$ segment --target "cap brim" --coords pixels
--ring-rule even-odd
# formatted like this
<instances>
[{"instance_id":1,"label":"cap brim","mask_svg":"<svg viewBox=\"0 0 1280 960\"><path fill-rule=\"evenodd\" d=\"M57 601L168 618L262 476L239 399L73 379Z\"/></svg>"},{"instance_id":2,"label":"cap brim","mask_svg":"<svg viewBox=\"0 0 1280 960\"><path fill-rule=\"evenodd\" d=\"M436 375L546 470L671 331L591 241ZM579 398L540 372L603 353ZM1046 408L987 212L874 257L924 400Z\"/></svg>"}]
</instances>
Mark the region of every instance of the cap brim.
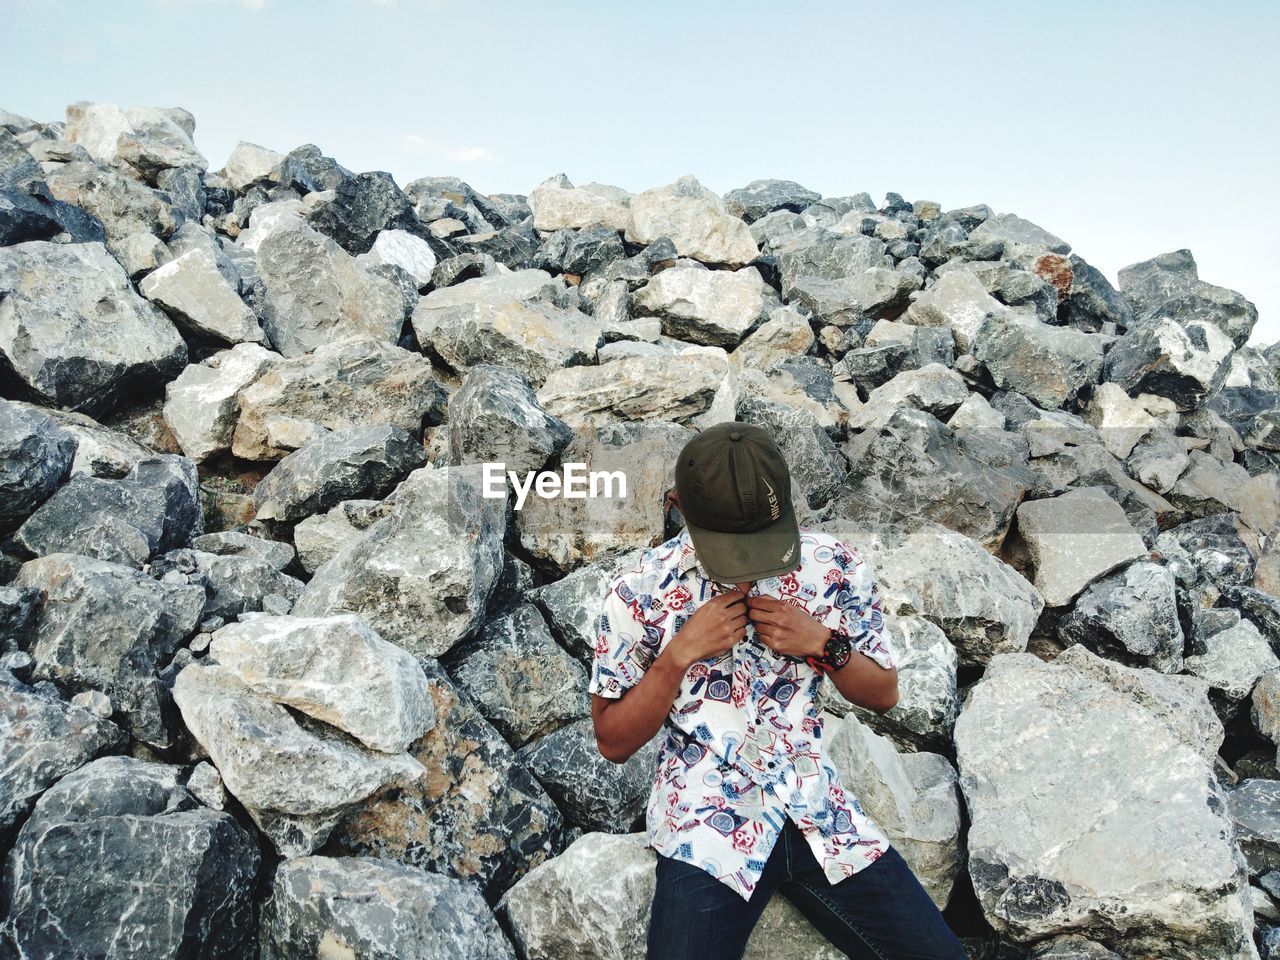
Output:
<instances>
[{"instance_id":1,"label":"cap brim","mask_svg":"<svg viewBox=\"0 0 1280 960\"><path fill-rule=\"evenodd\" d=\"M711 579L726 584L757 580L780 575L796 569L801 563L800 533L793 508L788 505L779 519L769 526L757 531L742 533L728 533L702 528L686 520L686 525L699 562Z\"/></svg>"}]
</instances>

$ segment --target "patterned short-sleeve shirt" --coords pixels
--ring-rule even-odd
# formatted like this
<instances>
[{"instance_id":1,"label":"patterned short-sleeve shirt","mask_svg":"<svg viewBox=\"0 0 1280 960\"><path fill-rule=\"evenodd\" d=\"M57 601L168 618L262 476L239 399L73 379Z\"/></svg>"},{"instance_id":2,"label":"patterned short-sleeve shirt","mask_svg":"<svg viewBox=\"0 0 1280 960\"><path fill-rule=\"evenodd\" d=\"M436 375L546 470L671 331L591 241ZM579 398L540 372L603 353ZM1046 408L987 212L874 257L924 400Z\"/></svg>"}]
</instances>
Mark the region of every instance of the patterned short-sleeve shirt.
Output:
<instances>
[{"instance_id":1,"label":"patterned short-sleeve shirt","mask_svg":"<svg viewBox=\"0 0 1280 960\"><path fill-rule=\"evenodd\" d=\"M664 725L667 730L646 812L648 845L663 855L695 864L749 900L788 815L801 829L829 881L833 884L875 861L891 846L888 839L844 786L822 747L822 720L814 702L823 675L801 659L778 655L760 640L749 622L744 639L722 654L695 662L687 671ZM647 668L702 603L727 589L707 578L685 529L677 536L642 553L640 560L611 581L600 613L589 693L617 699L640 680ZM897 664L885 632L880 599L871 567L858 552L830 535L801 528L801 562L791 573L755 581L748 595L767 595L799 606L817 620L854 638L854 648L888 670Z\"/></svg>"}]
</instances>

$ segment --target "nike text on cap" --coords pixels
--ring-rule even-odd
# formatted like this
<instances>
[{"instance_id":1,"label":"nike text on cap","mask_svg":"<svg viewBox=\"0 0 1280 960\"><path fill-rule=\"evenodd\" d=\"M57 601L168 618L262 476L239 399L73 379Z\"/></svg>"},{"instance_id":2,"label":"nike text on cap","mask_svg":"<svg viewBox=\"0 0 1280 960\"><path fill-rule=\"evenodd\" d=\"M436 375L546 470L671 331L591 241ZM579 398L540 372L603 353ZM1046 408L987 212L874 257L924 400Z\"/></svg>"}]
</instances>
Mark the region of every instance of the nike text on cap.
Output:
<instances>
[{"instance_id":1,"label":"nike text on cap","mask_svg":"<svg viewBox=\"0 0 1280 960\"><path fill-rule=\"evenodd\" d=\"M757 425L728 420L705 429L683 446L675 470L676 493L698 560L712 579L728 584L775 576L794 570L800 564L800 535L790 496L790 473L784 457L770 434Z\"/></svg>"}]
</instances>

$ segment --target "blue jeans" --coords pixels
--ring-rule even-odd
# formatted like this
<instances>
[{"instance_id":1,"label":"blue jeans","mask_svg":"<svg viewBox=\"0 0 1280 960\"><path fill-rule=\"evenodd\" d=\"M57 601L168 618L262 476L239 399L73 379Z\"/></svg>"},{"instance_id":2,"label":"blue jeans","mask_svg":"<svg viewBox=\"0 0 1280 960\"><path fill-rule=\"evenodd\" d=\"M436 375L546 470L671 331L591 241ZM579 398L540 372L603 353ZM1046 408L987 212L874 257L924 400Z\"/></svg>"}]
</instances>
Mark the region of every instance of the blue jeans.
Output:
<instances>
[{"instance_id":1,"label":"blue jeans","mask_svg":"<svg viewBox=\"0 0 1280 960\"><path fill-rule=\"evenodd\" d=\"M741 960L751 933L775 889L780 890L830 943L855 960L967 960L965 949L903 858L892 845L878 860L833 885L827 879L798 826L788 817L750 901L703 869L659 854L645 960Z\"/></svg>"}]
</instances>

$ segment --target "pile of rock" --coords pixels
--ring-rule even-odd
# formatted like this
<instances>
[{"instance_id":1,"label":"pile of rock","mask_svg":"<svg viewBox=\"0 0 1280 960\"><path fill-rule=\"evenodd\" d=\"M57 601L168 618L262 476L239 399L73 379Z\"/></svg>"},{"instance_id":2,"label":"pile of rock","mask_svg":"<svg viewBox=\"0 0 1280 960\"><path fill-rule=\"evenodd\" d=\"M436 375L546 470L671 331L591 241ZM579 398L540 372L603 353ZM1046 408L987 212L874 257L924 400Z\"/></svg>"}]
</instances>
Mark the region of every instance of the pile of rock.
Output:
<instances>
[{"instance_id":1,"label":"pile of rock","mask_svg":"<svg viewBox=\"0 0 1280 960\"><path fill-rule=\"evenodd\" d=\"M976 958L1280 958L1280 348L1248 345L1257 310L1241 295L1201 280L1189 250L1170 252L1120 270L1118 290L1059 238L1014 214L862 194L827 198L790 181L763 180L718 197L691 176L640 193L554 176L525 195L482 195L455 177L422 177L400 187L387 172L354 173L309 144L283 155L243 142L216 172L194 146L194 118L184 110L75 103L53 124L0 112L0 853L0 945L23 956L640 958L655 862L642 830L661 734L621 766L599 756L586 692L599 600L614 572L681 528L667 502L676 451L703 425L736 418L773 431L790 462L801 523L839 535L874 566L899 664L900 703L876 715L823 688L829 754L849 787L899 848ZM575 464L626 474L626 497L573 499L493 493L482 463L523 474ZM774 898L753 935L747 956L837 956L786 898Z\"/></svg>"}]
</instances>

